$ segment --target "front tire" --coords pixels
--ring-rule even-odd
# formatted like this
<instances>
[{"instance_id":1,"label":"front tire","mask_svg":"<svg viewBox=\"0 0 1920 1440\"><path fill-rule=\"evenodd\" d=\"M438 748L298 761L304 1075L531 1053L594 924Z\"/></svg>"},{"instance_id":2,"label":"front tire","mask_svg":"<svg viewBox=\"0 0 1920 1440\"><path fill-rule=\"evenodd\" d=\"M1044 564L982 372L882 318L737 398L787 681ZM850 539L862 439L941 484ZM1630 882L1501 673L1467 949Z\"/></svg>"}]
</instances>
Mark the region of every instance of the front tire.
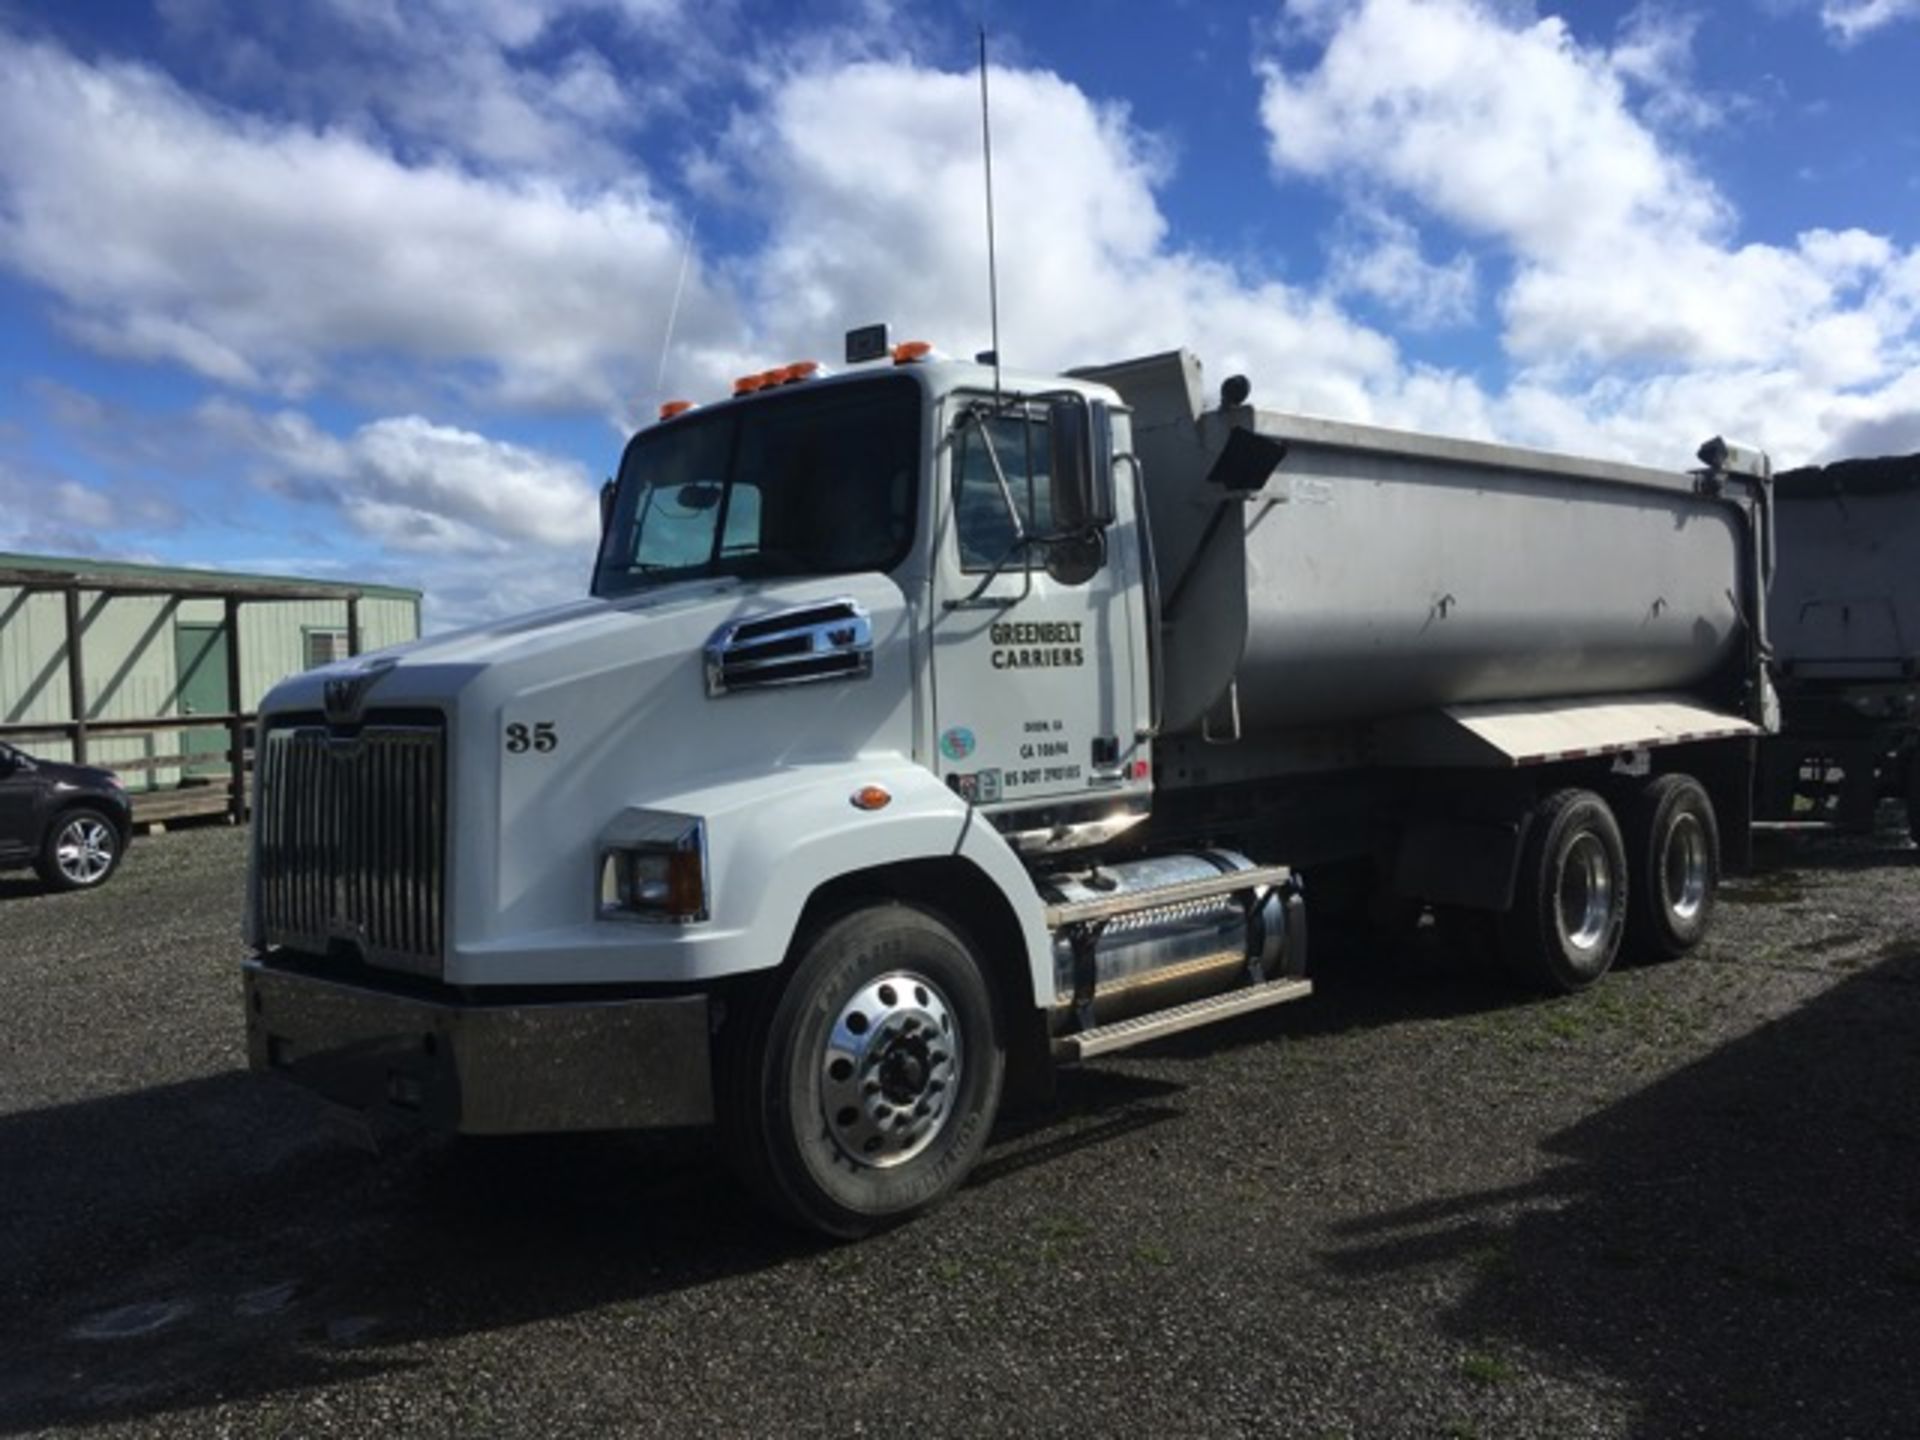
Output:
<instances>
[{"instance_id":1,"label":"front tire","mask_svg":"<svg viewBox=\"0 0 1920 1440\"><path fill-rule=\"evenodd\" d=\"M1627 837L1632 893L1629 909L1629 944L1636 954L1655 960L1676 959L1694 948L1709 930L1721 876L1721 856L1716 814L1707 791L1692 777L1675 773L1654 777L1636 792L1627 811Z\"/></svg>"},{"instance_id":2,"label":"front tire","mask_svg":"<svg viewBox=\"0 0 1920 1440\"><path fill-rule=\"evenodd\" d=\"M836 1238L856 1238L898 1223L936 1204L962 1182L984 1147L1000 1099L1006 1060L993 990L968 942L941 917L913 906L890 903L863 908L831 922L810 939L784 984L737 1018L732 1036L723 1035L719 1092L721 1134L730 1160L762 1201L794 1223Z\"/></svg>"},{"instance_id":3,"label":"front tire","mask_svg":"<svg viewBox=\"0 0 1920 1440\"><path fill-rule=\"evenodd\" d=\"M1599 795L1581 788L1552 792L1537 805L1530 820L1513 907L1500 923L1501 950L1511 970L1523 983L1551 994L1570 994L1590 987L1610 969L1621 947L1628 909L1628 869L1623 841L1613 813Z\"/></svg>"},{"instance_id":4,"label":"front tire","mask_svg":"<svg viewBox=\"0 0 1920 1440\"><path fill-rule=\"evenodd\" d=\"M45 885L53 891L68 891L95 887L103 883L118 866L124 847L123 837L111 818L94 808L79 806L61 812L52 819L34 867Z\"/></svg>"}]
</instances>

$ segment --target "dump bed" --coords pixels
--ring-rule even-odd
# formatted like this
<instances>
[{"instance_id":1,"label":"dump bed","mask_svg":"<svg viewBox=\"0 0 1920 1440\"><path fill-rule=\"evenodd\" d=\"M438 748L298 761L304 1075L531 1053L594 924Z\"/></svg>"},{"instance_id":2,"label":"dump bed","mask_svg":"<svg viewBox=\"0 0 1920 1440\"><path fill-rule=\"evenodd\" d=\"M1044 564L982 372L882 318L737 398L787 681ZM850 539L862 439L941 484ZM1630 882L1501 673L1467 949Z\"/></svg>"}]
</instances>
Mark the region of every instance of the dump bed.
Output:
<instances>
[{"instance_id":1,"label":"dump bed","mask_svg":"<svg viewBox=\"0 0 1920 1440\"><path fill-rule=\"evenodd\" d=\"M1769 613L1771 637L1782 687L1920 680L1920 455L1847 461L1784 472L1776 478L1778 557Z\"/></svg>"},{"instance_id":2,"label":"dump bed","mask_svg":"<svg viewBox=\"0 0 1920 1440\"><path fill-rule=\"evenodd\" d=\"M1446 707L1550 698L1677 695L1735 711L1752 706L1760 651L1746 621L1763 604L1759 521L1765 482L1670 472L1289 415L1236 402L1205 409L1196 361L1181 352L1084 373L1114 386L1134 410L1134 445L1143 463L1161 610L1163 731L1181 733L1229 705L1238 733L1362 724Z\"/></svg>"}]
</instances>

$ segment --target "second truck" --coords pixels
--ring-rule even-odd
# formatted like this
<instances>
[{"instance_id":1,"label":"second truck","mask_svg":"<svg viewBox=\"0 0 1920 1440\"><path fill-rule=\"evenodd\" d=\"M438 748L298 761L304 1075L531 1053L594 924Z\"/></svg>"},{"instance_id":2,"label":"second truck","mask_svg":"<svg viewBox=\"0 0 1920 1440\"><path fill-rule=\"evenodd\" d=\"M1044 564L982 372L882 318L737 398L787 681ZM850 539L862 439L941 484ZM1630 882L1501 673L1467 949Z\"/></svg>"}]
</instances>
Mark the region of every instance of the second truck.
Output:
<instances>
[{"instance_id":1,"label":"second truck","mask_svg":"<svg viewBox=\"0 0 1920 1440\"><path fill-rule=\"evenodd\" d=\"M590 593L573 604L337 663L284 681L262 705L245 985L251 1060L369 1121L393 1117L475 1135L715 1124L739 1173L777 1212L831 1235L856 1236L925 1209L966 1177L1005 1098L1045 1093L1054 1068L1310 994L1305 896L1354 892L1464 920L1529 985L1569 993L1598 981L1623 950L1671 958L1707 930L1722 867L1745 854L1757 738L1776 723L1764 623L1773 538L1766 457L1715 440L1692 471L1660 471L1258 410L1239 376L1210 396L1186 352L1039 377L854 331L842 374L804 363L745 378L719 403L672 406L630 442L608 492Z\"/></svg>"}]
</instances>

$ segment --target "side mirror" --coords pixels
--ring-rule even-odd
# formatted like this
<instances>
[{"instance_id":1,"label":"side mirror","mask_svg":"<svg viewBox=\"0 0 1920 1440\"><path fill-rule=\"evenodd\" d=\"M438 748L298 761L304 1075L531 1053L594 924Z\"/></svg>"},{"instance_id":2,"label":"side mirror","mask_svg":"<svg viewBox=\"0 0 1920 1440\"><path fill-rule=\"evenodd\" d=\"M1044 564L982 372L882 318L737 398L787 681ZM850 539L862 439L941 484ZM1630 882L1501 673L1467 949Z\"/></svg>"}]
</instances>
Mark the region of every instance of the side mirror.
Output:
<instances>
[{"instance_id":1,"label":"side mirror","mask_svg":"<svg viewBox=\"0 0 1920 1440\"><path fill-rule=\"evenodd\" d=\"M610 477L604 481L599 493L600 530L604 539L611 523L616 493L615 481Z\"/></svg>"},{"instance_id":2,"label":"side mirror","mask_svg":"<svg viewBox=\"0 0 1920 1440\"><path fill-rule=\"evenodd\" d=\"M1079 533L1104 529L1115 521L1111 466L1111 421L1104 405L1074 396L1054 400L1048 407L1048 416L1053 526L1060 533Z\"/></svg>"}]
</instances>

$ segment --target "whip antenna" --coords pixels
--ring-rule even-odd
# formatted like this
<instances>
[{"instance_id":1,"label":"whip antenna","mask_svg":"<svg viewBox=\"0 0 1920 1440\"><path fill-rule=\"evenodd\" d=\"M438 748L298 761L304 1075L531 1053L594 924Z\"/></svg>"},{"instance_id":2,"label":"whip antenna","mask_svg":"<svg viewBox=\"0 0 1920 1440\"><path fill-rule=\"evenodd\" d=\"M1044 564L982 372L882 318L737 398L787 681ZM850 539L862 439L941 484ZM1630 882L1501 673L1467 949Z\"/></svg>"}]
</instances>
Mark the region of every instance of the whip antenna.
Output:
<instances>
[{"instance_id":1,"label":"whip antenna","mask_svg":"<svg viewBox=\"0 0 1920 1440\"><path fill-rule=\"evenodd\" d=\"M690 218L687 225L677 280L664 328L661 351L656 377L655 394L657 398L664 395L665 374L669 362L673 334L687 278L694 235L694 224Z\"/></svg>"},{"instance_id":2,"label":"whip antenna","mask_svg":"<svg viewBox=\"0 0 1920 1440\"><path fill-rule=\"evenodd\" d=\"M985 165L985 188L991 339L994 374L995 401L999 403L1001 386L1001 370L997 304L997 270L995 240L992 158L988 80L987 39L985 26L979 27L979 64L983 149Z\"/></svg>"}]
</instances>

